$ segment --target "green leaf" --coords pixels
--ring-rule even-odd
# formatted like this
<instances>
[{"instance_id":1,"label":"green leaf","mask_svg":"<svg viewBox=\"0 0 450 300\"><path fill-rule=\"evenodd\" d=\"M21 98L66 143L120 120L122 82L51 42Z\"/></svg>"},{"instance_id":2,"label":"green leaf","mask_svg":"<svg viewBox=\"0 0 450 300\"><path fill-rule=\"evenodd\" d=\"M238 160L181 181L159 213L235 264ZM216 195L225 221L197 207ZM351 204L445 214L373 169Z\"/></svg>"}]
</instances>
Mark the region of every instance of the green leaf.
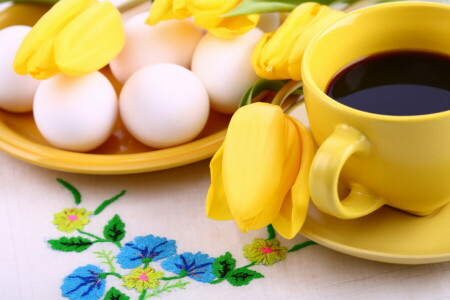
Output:
<instances>
[{"instance_id":1,"label":"green leaf","mask_svg":"<svg viewBox=\"0 0 450 300\"><path fill-rule=\"evenodd\" d=\"M225 278L229 273L235 269L236 264L236 260L233 258L231 253L227 252L225 254L215 259L212 266L213 266L213 274L215 274L217 278L222 279L220 278Z\"/></svg>"},{"instance_id":2,"label":"green leaf","mask_svg":"<svg viewBox=\"0 0 450 300\"><path fill-rule=\"evenodd\" d=\"M259 278L264 278L264 276L256 271L250 270L246 268L238 268L230 273L230 274L227 278L227 279L231 285L236 286L241 286L249 284L252 280Z\"/></svg>"},{"instance_id":3,"label":"green leaf","mask_svg":"<svg viewBox=\"0 0 450 300\"><path fill-rule=\"evenodd\" d=\"M104 237L108 240L113 242L117 242L121 241L124 237L126 232L124 231L125 225L118 215L116 214L108 223L104 228L103 233Z\"/></svg>"},{"instance_id":4,"label":"green leaf","mask_svg":"<svg viewBox=\"0 0 450 300\"><path fill-rule=\"evenodd\" d=\"M57 178L56 181L62 185L64 187L71 192L74 198L74 201L76 205L77 205L81 203L81 195L77 189L73 186L67 182L59 178Z\"/></svg>"},{"instance_id":5,"label":"green leaf","mask_svg":"<svg viewBox=\"0 0 450 300\"><path fill-rule=\"evenodd\" d=\"M81 237L61 237L61 238L54 240L49 240L48 242L53 250L60 250L66 252L81 252L85 250L91 246L94 242L88 239Z\"/></svg>"},{"instance_id":6,"label":"green leaf","mask_svg":"<svg viewBox=\"0 0 450 300\"><path fill-rule=\"evenodd\" d=\"M126 193L126 190L121 191L121 192L110 199L103 201L97 208L94 212L94 213L92 214L97 215L103 211L106 207L113 203L121 197Z\"/></svg>"},{"instance_id":7,"label":"green leaf","mask_svg":"<svg viewBox=\"0 0 450 300\"><path fill-rule=\"evenodd\" d=\"M128 300L131 298L127 296L120 291L113 287L111 287L103 299L104 300Z\"/></svg>"},{"instance_id":8,"label":"green leaf","mask_svg":"<svg viewBox=\"0 0 450 300\"><path fill-rule=\"evenodd\" d=\"M285 82L286 81L276 80L272 80L260 79L254 83L244 94L241 99L241 101L239 107L241 107L249 104L252 103L252 99L259 95L262 92L268 90L274 91L278 91L284 86Z\"/></svg>"}]
</instances>

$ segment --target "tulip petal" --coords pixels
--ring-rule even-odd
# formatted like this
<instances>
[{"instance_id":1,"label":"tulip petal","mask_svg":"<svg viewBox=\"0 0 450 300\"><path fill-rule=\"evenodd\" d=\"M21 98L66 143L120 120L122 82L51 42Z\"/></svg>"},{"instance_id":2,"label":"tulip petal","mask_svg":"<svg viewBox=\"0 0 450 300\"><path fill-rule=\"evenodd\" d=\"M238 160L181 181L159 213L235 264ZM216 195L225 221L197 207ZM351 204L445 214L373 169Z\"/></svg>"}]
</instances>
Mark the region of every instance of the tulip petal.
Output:
<instances>
[{"instance_id":1,"label":"tulip petal","mask_svg":"<svg viewBox=\"0 0 450 300\"><path fill-rule=\"evenodd\" d=\"M149 17L146 21L147 24L154 25L161 21L171 19L181 19L193 17L195 24L200 27L206 29L211 33L216 36L224 38L230 38L247 32L256 26L259 20L259 15L255 14L232 17L225 18L221 16L229 12L241 2L241 0L210 0L206 1L202 0L155 0L151 8Z\"/></svg>"},{"instance_id":2,"label":"tulip petal","mask_svg":"<svg viewBox=\"0 0 450 300\"><path fill-rule=\"evenodd\" d=\"M211 184L209 188L206 200L206 215L210 218L216 220L229 220L234 219L230 211L224 190L223 184L222 171L222 162L223 156L224 144L222 144L218 151L217 151L212 159L210 164L211 176Z\"/></svg>"},{"instance_id":3,"label":"tulip petal","mask_svg":"<svg viewBox=\"0 0 450 300\"><path fill-rule=\"evenodd\" d=\"M346 14L342 11L338 11L331 8L327 6L323 5L308 26L295 42L295 44L292 48L290 54L287 56L288 58L287 70L290 75L290 78L297 80L301 80L301 69L300 67L304 52L307 46L315 34L333 22L340 17Z\"/></svg>"},{"instance_id":4,"label":"tulip petal","mask_svg":"<svg viewBox=\"0 0 450 300\"><path fill-rule=\"evenodd\" d=\"M223 181L225 192L231 212L239 227L244 231L261 228L269 224L278 213L285 195L280 196L279 188L282 181L283 170L285 158L285 147L286 138L285 117L280 107L265 103L255 103L240 108L233 116L228 129L223 157Z\"/></svg>"},{"instance_id":5,"label":"tulip petal","mask_svg":"<svg viewBox=\"0 0 450 300\"><path fill-rule=\"evenodd\" d=\"M191 15L189 13L185 16L178 17L174 11L176 6L182 8L185 1L169 0L156 0L158 1L153 1L152 5L150 9L150 14L146 21L146 24L151 25L155 25L161 21L165 20L174 19L182 19Z\"/></svg>"},{"instance_id":6,"label":"tulip petal","mask_svg":"<svg viewBox=\"0 0 450 300\"><path fill-rule=\"evenodd\" d=\"M34 69L42 69L49 61L49 57L50 53L45 53L41 52L38 57L32 58L35 54L47 40L54 38L62 28L72 21L79 13L91 5L96 0L61 0L54 5L34 26L30 32L25 38L15 57L14 65L14 69L18 74L25 75L29 73L28 70L33 69L35 65L39 65ZM43 79L37 73L35 78ZM30 59L34 64L29 63ZM51 64L50 62L50 67L55 67Z\"/></svg>"},{"instance_id":7,"label":"tulip petal","mask_svg":"<svg viewBox=\"0 0 450 300\"><path fill-rule=\"evenodd\" d=\"M298 134L301 138L301 145L302 149L300 170L290 192L286 197L281 208L278 216L273 220L272 224L277 232L285 238L290 239L294 237L300 230L306 218L310 195L309 196L308 180L311 163L315 153L315 146L310 132L297 120L289 116L287 116L297 128Z\"/></svg>"},{"instance_id":8,"label":"tulip petal","mask_svg":"<svg viewBox=\"0 0 450 300\"><path fill-rule=\"evenodd\" d=\"M308 27L315 16L320 9L321 5L317 3L309 2L300 5L293 10L283 24L274 32L265 34L265 35L256 46L252 56L252 63L255 71L259 77L270 79L287 79L291 78L298 81L302 78L292 78L288 70L288 59L297 40ZM300 70L300 64L295 66ZM297 55L297 53L291 55Z\"/></svg>"},{"instance_id":9,"label":"tulip petal","mask_svg":"<svg viewBox=\"0 0 450 300\"><path fill-rule=\"evenodd\" d=\"M95 2L87 9L81 13L71 22L61 30L55 40L55 60L57 65L62 72L70 76L77 76L86 74L102 68L110 62L123 48L125 41L125 35L122 20L119 12L111 3L107 2Z\"/></svg>"}]
</instances>

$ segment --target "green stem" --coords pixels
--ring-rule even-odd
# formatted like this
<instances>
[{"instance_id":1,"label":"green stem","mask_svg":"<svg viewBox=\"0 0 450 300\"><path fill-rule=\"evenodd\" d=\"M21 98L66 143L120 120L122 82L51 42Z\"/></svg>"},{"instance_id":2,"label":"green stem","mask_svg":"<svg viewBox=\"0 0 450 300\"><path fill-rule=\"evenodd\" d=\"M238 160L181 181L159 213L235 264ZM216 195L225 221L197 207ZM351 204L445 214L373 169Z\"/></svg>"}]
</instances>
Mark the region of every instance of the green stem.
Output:
<instances>
[{"instance_id":1,"label":"green stem","mask_svg":"<svg viewBox=\"0 0 450 300\"><path fill-rule=\"evenodd\" d=\"M103 239L93 234L86 232L82 230L78 229L77 231L82 234L95 238L97 240L103 240Z\"/></svg>"},{"instance_id":2,"label":"green stem","mask_svg":"<svg viewBox=\"0 0 450 300\"><path fill-rule=\"evenodd\" d=\"M76 205L80 204L81 202L81 195L80 193L74 186L67 182L59 178L57 178L56 181L69 191L70 191L74 198L74 201ZM32 1L35 2L41 2L39 1ZM20 1L15 1L18 2L22 2ZM22 1L25 2L29 2L27 1Z\"/></svg>"},{"instance_id":3,"label":"green stem","mask_svg":"<svg viewBox=\"0 0 450 300\"><path fill-rule=\"evenodd\" d=\"M281 88L275 96L273 100L272 99L272 104L281 106L284 100L291 94L299 88L303 86L301 81L297 81L291 80L293 81L290 81Z\"/></svg>"},{"instance_id":4,"label":"green stem","mask_svg":"<svg viewBox=\"0 0 450 300\"><path fill-rule=\"evenodd\" d=\"M180 279L186 277L188 273L186 270L182 270L180 274L178 275L180 276L166 277L162 277L161 280L169 281L170 280Z\"/></svg>"},{"instance_id":5,"label":"green stem","mask_svg":"<svg viewBox=\"0 0 450 300\"><path fill-rule=\"evenodd\" d=\"M146 295L147 289L146 289L140 294L139 299L140 300L144 300Z\"/></svg>"},{"instance_id":6,"label":"green stem","mask_svg":"<svg viewBox=\"0 0 450 300\"><path fill-rule=\"evenodd\" d=\"M77 231L82 234L89 236L96 239L94 242L94 243L105 242L110 242L114 244L118 247L121 248L121 246L120 242L107 240L105 239L103 239L93 234L86 232L82 230L78 229Z\"/></svg>"},{"instance_id":7,"label":"green stem","mask_svg":"<svg viewBox=\"0 0 450 300\"><path fill-rule=\"evenodd\" d=\"M99 274L99 278L103 279L110 275L114 276L120 279L123 277L119 274L114 272L107 272Z\"/></svg>"},{"instance_id":8,"label":"green stem","mask_svg":"<svg viewBox=\"0 0 450 300\"><path fill-rule=\"evenodd\" d=\"M122 13L132 9L147 2L150 2L147 0L130 0L128 1L123 3L117 6L117 9Z\"/></svg>"},{"instance_id":9,"label":"green stem","mask_svg":"<svg viewBox=\"0 0 450 300\"><path fill-rule=\"evenodd\" d=\"M269 236L268 237L266 240L271 240L276 238L276 234L272 224L269 224L267 227L267 231Z\"/></svg>"},{"instance_id":10,"label":"green stem","mask_svg":"<svg viewBox=\"0 0 450 300\"><path fill-rule=\"evenodd\" d=\"M312 241L307 241L302 243L301 243L292 247L292 248L287 251L290 252L294 252L298 250L306 247L312 245L317 244L316 242Z\"/></svg>"},{"instance_id":11,"label":"green stem","mask_svg":"<svg viewBox=\"0 0 450 300\"><path fill-rule=\"evenodd\" d=\"M11 2L18 3L29 3L46 4L54 4L58 2L58 0L15 0ZM0 0L0 3L7 2L11 1L9 0Z\"/></svg>"},{"instance_id":12,"label":"green stem","mask_svg":"<svg viewBox=\"0 0 450 300\"><path fill-rule=\"evenodd\" d=\"M96 257L101 258L106 260L102 262L100 262L108 265L110 269L110 272L115 272L115 268L113 264L114 256L111 257L112 251L111 251L108 253L104 250L100 252L94 252L92 253L99 255Z\"/></svg>"},{"instance_id":13,"label":"green stem","mask_svg":"<svg viewBox=\"0 0 450 300\"><path fill-rule=\"evenodd\" d=\"M304 100L304 96L302 96L304 95L300 96L297 102L296 102L288 108L286 109L285 114L289 115L290 113L300 105L303 104Z\"/></svg>"},{"instance_id":14,"label":"green stem","mask_svg":"<svg viewBox=\"0 0 450 300\"><path fill-rule=\"evenodd\" d=\"M225 276L225 277L217 279L208 283L212 284L217 284L227 279L227 276Z\"/></svg>"},{"instance_id":15,"label":"green stem","mask_svg":"<svg viewBox=\"0 0 450 300\"><path fill-rule=\"evenodd\" d=\"M126 193L126 190L122 190L121 192L110 199L103 201L103 203L95 210L93 214L96 215L97 215L103 211L106 207L113 203L120 198Z\"/></svg>"},{"instance_id":16,"label":"green stem","mask_svg":"<svg viewBox=\"0 0 450 300\"><path fill-rule=\"evenodd\" d=\"M248 268L257 264L255 263L257 262L253 262L249 264L242 267L243 268Z\"/></svg>"}]
</instances>

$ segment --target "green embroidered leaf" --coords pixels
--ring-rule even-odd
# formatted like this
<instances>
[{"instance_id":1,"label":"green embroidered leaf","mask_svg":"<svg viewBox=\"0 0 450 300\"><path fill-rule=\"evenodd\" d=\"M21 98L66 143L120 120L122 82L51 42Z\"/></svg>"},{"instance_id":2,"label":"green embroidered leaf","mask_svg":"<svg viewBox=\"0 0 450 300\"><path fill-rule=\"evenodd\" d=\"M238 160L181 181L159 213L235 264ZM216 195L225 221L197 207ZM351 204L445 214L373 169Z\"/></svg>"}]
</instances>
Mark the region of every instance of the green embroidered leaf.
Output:
<instances>
[{"instance_id":1,"label":"green embroidered leaf","mask_svg":"<svg viewBox=\"0 0 450 300\"><path fill-rule=\"evenodd\" d=\"M94 215L98 215L100 213L108 206L113 203L121 197L126 193L126 190L123 190L118 194L114 196L110 199L104 201L98 206L94 212Z\"/></svg>"},{"instance_id":2,"label":"green embroidered leaf","mask_svg":"<svg viewBox=\"0 0 450 300\"><path fill-rule=\"evenodd\" d=\"M264 278L264 276L256 271L250 270L246 268L238 268L230 273L226 280L230 281L228 282L234 286L240 286L249 284L253 279L262 278Z\"/></svg>"},{"instance_id":3,"label":"green embroidered leaf","mask_svg":"<svg viewBox=\"0 0 450 300\"><path fill-rule=\"evenodd\" d=\"M54 240L49 240L48 242L53 250L60 250L66 252L81 252L85 250L91 246L94 242L88 239L81 237L61 237L61 238Z\"/></svg>"},{"instance_id":4,"label":"green embroidered leaf","mask_svg":"<svg viewBox=\"0 0 450 300\"><path fill-rule=\"evenodd\" d=\"M108 240L114 242L118 242L122 240L124 238L125 234L125 225L117 214L108 222L108 223L104 228L103 233L104 237Z\"/></svg>"},{"instance_id":5,"label":"green embroidered leaf","mask_svg":"<svg viewBox=\"0 0 450 300\"><path fill-rule=\"evenodd\" d=\"M74 198L74 201L76 205L77 205L81 203L81 195L77 189L73 186L67 182L59 178L57 178L56 181L62 185L64 187L71 192Z\"/></svg>"},{"instance_id":6,"label":"green embroidered leaf","mask_svg":"<svg viewBox=\"0 0 450 300\"><path fill-rule=\"evenodd\" d=\"M131 298L127 296L120 291L113 287L111 287L109 291L108 291L103 299L104 300L128 300Z\"/></svg>"},{"instance_id":7,"label":"green embroidered leaf","mask_svg":"<svg viewBox=\"0 0 450 300\"><path fill-rule=\"evenodd\" d=\"M254 98L264 91L269 90L274 91L278 91L284 86L285 82L280 80L272 80L260 79L254 83L244 94L241 99L239 107L241 107L250 104Z\"/></svg>"},{"instance_id":8,"label":"green embroidered leaf","mask_svg":"<svg viewBox=\"0 0 450 300\"><path fill-rule=\"evenodd\" d=\"M227 252L225 254L215 259L214 263L213 264L213 273L218 279L224 278L232 271L235 269L236 264L236 260L233 258L231 253Z\"/></svg>"}]
</instances>

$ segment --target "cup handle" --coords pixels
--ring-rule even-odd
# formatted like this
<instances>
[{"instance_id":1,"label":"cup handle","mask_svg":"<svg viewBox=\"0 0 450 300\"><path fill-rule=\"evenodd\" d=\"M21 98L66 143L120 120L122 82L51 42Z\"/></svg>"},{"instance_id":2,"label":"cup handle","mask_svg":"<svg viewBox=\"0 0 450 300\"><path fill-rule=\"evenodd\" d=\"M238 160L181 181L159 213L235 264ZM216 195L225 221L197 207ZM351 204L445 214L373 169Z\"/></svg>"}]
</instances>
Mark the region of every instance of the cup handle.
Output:
<instances>
[{"instance_id":1,"label":"cup handle","mask_svg":"<svg viewBox=\"0 0 450 300\"><path fill-rule=\"evenodd\" d=\"M310 172L309 185L312 200L317 207L324 212L342 219L351 219L364 216L376 210L385 204L385 200L367 188L358 183L350 183L350 192L344 199L340 199L338 193L338 182L341 171L346 161L354 154L364 155L370 153L371 145L368 139L359 130L347 125L342 124L337 126L333 133L319 148L313 160Z\"/></svg>"}]
</instances>

